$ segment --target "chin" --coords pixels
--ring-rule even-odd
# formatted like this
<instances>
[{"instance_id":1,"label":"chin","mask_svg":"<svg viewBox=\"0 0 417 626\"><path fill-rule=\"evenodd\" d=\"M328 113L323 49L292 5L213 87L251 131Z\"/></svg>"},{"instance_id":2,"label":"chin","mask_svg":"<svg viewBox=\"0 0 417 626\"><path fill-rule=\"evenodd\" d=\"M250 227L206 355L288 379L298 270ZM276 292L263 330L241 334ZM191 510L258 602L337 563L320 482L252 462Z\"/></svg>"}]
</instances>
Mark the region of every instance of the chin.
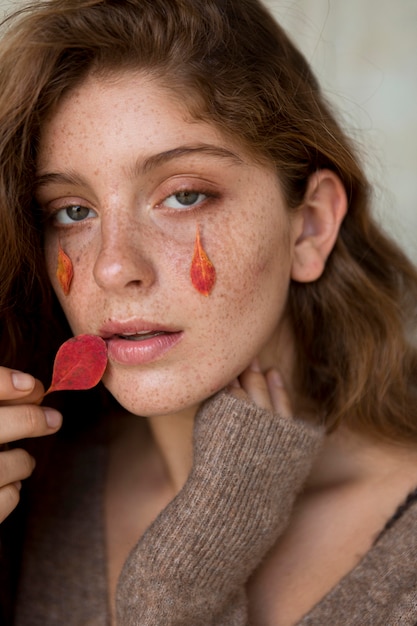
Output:
<instances>
[{"instance_id":1,"label":"chin","mask_svg":"<svg viewBox=\"0 0 417 626\"><path fill-rule=\"evenodd\" d=\"M226 386L234 378L233 374L226 378L223 374L219 376L218 372L207 372L191 376L189 372L174 372L166 370L165 372L147 372L125 374L126 372L107 372L103 378L103 384L124 409L133 414L144 417L151 417L182 413L186 411L196 410L204 401Z\"/></svg>"},{"instance_id":2,"label":"chin","mask_svg":"<svg viewBox=\"0 0 417 626\"><path fill-rule=\"evenodd\" d=\"M114 389L112 385L105 385L107 389L125 410L135 415L147 418L162 416L173 415L194 410L194 414L201 404L210 394L202 394L200 395L187 393L185 389L180 395L176 389L176 393L171 393L167 390L155 389L151 391L147 390L142 392L127 392L122 389Z\"/></svg>"}]
</instances>

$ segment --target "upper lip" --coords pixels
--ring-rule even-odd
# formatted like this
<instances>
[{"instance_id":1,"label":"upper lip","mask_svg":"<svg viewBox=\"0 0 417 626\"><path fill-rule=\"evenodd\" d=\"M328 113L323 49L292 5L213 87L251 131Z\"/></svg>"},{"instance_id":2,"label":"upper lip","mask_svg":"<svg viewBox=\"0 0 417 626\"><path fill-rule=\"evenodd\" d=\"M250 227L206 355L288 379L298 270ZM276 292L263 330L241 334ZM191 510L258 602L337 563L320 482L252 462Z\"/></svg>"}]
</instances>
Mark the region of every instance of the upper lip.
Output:
<instances>
[{"instance_id":1,"label":"upper lip","mask_svg":"<svg viewBox=\"0 0 417 626\"><path fill-rule=\"evenodd\" d=\"M174 327L152 322L135 319L133 320L120 321L116 320L110 320L103 325L99 330L98 334L104 339L108 339L114 336L125 335L140 333L165 332L169 333L180 332L180 329Z\"/></svg>"}]
</instances>

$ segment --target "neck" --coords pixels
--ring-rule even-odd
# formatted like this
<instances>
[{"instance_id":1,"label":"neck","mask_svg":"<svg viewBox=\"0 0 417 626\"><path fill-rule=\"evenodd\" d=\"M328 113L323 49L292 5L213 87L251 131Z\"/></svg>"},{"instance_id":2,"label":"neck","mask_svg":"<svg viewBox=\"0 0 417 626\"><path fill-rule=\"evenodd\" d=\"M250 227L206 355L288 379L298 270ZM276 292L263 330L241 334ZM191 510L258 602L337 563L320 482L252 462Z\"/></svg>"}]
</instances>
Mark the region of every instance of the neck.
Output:
<instances>
[{"instance_id":1,"label":"neck","mask_svg":"<svg viewBox=\"0 0 417 626\"><path fill-rule=\"evenodd\" d=\"M193 449L193 432L194 420L198 407L194 406L175 414L147 418L156 446L167 472L171 485L176 493L182 488L191 470ZM301 396L298 392L292 393L293 385L294 358L293 339L290 320L285 316L280 322L276 333L263 348L258 356L263 370L278 366L291 395L296 415L303 415L308 412L303 402L300 401Z\"/></svg>"},{"instance_id":2,"label":"neck","mask_svg":"<svg viewBox=\"0 0 417 626\"><path fill-rule=\"evenodd\" d=\"M194 419L196 412L196 408L192 407L175 415L158 416L147 418L155 443L164 463L169 481L176 494L182 488L189 474L192 464L192 442Z\"/></svg>"}]
</instances>

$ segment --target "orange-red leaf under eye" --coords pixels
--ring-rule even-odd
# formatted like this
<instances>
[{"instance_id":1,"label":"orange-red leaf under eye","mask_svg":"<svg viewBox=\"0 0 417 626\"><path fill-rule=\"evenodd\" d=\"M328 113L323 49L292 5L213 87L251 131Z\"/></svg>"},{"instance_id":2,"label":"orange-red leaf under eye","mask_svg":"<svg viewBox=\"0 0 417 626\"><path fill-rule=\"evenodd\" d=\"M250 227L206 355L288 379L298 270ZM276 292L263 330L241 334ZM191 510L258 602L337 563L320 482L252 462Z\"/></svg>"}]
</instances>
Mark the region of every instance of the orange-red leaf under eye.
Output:
<instances>
[{"instance_id":1,"label":"orange-red leaf under eye","mask_svg":"<svg viewBox=\"0 0 417 626\"><path fill-rule=\"evenodd\" d=\"M65 253L60 244L59 243L58 257L58 261L56 271L56 275L62 289L65 295L69 294L71 284L73 277L73 267L72 262L68 255Z\"/></svg>"},{"instance_id":2,"label":"orange-red leaf under eye","mask_svg":"<svg viewBox=\"0 0 417 626\"><path fill-rule=\"evenodd\" d=\"M214 266L208 257L202 246L200 236L199 226L197 226L197 230L193 257L190 272L192 283L196 290L200 292L203 295L208 296L211 292L214 286L216 278L216 272Z\"/></svg>"}]
</instances>

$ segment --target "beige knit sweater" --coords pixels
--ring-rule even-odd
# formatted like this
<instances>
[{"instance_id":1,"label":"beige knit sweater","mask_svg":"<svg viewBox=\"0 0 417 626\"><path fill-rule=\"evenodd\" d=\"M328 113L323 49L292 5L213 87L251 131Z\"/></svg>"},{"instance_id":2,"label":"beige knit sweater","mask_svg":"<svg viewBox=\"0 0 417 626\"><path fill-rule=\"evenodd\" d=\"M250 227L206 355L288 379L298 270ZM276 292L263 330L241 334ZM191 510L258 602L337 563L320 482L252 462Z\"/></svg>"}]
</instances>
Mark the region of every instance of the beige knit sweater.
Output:
<instances>
[{"instance_id":1,"label":"beige knit sweater","mask_svg":"<svg viewBox=\"0 0 417 626\"><path fill-rule=\"evenodd\" d=\"M193 469L185 487L149 528L131 553L120 578L117 597L119 626L249 626L246 607L245 583L262 558L289 522L292 505L306 478L323 436L322 431L299 421L291 421L235 399L223 392L208 402L196 418ZM21 572L15 625L22 626L109 626L107 599L103 520L103 493L106 452L101 444L81 447L73 442L62 445L50 462L54 470L49 472L30 519ZM410 506L380 538L355 569L349 574L307 615L299 622L299 626L415 626L417 622L417 506Z\"/></svg>"}]
</instances>

